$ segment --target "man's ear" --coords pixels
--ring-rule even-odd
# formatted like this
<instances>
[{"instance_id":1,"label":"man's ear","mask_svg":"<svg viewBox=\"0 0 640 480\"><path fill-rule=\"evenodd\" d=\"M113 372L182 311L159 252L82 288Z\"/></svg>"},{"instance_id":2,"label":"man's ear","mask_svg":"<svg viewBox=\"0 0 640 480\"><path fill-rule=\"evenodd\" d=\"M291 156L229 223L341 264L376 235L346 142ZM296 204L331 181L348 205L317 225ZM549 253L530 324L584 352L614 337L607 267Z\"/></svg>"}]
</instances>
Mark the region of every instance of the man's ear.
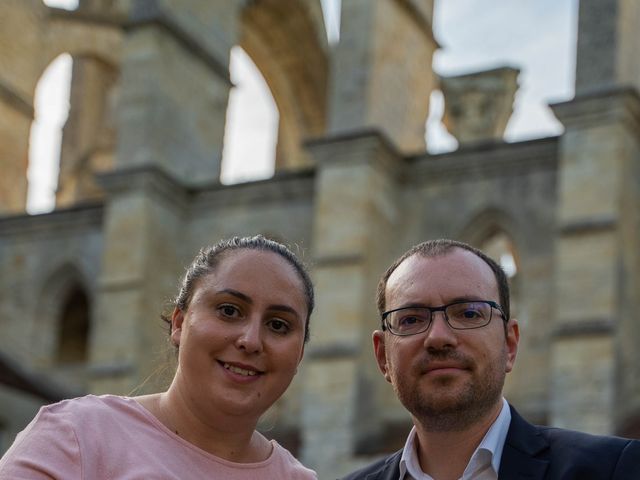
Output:
<instances>
[{"instance_id":1,"label":"man's ear","mask_svg":"<svg viewBox=\"0 0 640 480\"><path fill-rule=\"evenodd\" d=\"M182 310L176 307L172 313L171 322L171 341L175 346L179 346L181 337L183 322L184 324L184 314Z\"/></svg>"},{"instance_id":2,"label":"man's ear","mask_svg":"<svg viewBox=\"0 0 640 480\"><path fill-rule=\"evenodd\" d=\"M505 372L511 372L514 366L517 354L519 339L519 327L518 323L516 319L510 319L507 324L506 341L506 348L507 358Z\"/></svg>"},{"instance_id":3,"label":"man's ear","mask_svg":"<svg viewBox=\"0 0 640 480\"><path fill-rule=\"evenodd\" d=\"M378 367L381 372L386 380L391 384L391 379L388 371L386 354L385 335L383 331L379 330L375 330L372 335L373 345L375 356L377 361Z\"/></svg>"}]
</instances>

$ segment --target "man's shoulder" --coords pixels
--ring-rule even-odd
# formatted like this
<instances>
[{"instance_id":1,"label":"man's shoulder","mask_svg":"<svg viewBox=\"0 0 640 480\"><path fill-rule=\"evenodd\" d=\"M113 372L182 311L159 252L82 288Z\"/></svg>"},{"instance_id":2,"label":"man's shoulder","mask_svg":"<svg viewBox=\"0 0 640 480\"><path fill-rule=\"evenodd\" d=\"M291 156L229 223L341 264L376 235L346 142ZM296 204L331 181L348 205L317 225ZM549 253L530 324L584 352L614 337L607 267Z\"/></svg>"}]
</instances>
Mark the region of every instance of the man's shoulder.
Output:
<instances>
[{"instance_id":1,"label":"man's shoulder","mask_svg":"<svg viewBox=\"0 0 640 480\"><path fill-rule=\"evenodd\" d=\"M592 452L601 452L609 450L612 452L619 452L629 447L634 448L640 448L640 441L621 437L601 435L596 435L578 431L554 427L542 426L535 426L538 431L547 441L552 449L560 448L587 453Z\"/></svg>"},{"instance_id":2,"label":"man's shoulder","mask_svg":"<svg viewBox=\"0 0 640 480\"><path fill-rule=\"evenodd\" d=\"M399 464L402 453L402 449L388 456L378 460L342 478L342 480L386 480L397 479L399 476Z\"/></svg>"},{"instance_id":3,"label":"man's shoulder","mask_svg":"<svg viewBox=\"0 0 640 480\"><path fill-rule=\"evenodd\" d=\"M640 441L620 437L596 435L561 428L544 426L535 426L527 422L512 409L512 420L505 444L500 470L501 475L507 478L517 476L516 473L536 469L540 472L540 479L546 470L545 478L561 478L598 479L602 478L625 479L635 478L640 467Z\"/></svg>"}]
</instances>

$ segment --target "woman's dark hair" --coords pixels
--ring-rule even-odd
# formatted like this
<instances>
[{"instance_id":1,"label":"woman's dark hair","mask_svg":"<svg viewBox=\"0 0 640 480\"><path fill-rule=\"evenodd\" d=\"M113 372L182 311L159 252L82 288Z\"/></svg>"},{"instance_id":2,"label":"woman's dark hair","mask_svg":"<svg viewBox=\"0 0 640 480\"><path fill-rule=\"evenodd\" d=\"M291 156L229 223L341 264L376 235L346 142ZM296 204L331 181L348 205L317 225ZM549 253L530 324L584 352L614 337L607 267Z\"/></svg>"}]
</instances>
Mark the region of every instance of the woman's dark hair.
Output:
<instances>
[{"instance_id":1,"label":"woman's dark hair","mask_svg":"<svg viewBox=\"0 0 640 480\"><path fill-rule=\"evenodd\" d=\"M273 240L268 239L261 235L247 237L235 237L220 241L215 245L206 247L200 250L188 268L182 280L179 293L170 305L172 311L175 307L185 312L190 303L197 281L201 278L213 272L225 256L230 252L237 250L256 250L276 253L286 260L295 270L302 282L307 306L307 316L305 322L305 333L304 338L305 344L309 339L309 320L314 307L314 294L313 285L306 267L288 247ZM171 320L170 315L162 315L163 320L168 323L171 330Z\"/></svg>"}]
</instances>

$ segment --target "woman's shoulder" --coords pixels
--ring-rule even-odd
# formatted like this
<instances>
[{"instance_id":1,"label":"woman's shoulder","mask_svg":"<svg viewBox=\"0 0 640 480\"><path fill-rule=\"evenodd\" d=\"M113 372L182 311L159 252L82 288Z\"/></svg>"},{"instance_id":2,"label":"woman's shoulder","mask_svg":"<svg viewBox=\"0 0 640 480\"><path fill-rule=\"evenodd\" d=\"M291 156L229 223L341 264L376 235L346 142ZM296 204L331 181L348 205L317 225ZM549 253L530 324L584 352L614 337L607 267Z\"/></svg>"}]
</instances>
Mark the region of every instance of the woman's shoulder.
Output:
<instances>
[{"instance_id":1,"label":"woman's shoulder","mask_svg":"<svg viewBox=\"0 0 640 480\"><path fill-rule=\"evenodd\" d=\"M41 407L40 411L36 417L37 421L59 421L68 422L74 425L80 425L87 422L95 423L101 421L110 422L119 416L128 417L140 416L143 415L141 406L132 398L114 395L91 395L63 400L59 402Z\"/></svg>"},{"instance_id":2,"label":"woman's shoulder","mask_svg":"<svg viewBox=\"0 0 640 480\"><path fill-rule=\"evenodd\" d=\"M273 456L277 458L279 464L282 469L282 473L286 473L288 478L299 480L310 480L317 479L317 474L312 470L306 467L298 460L285 448L276 441L272 440L273 448L274 446Z\"/></svg>"}]
</instances>

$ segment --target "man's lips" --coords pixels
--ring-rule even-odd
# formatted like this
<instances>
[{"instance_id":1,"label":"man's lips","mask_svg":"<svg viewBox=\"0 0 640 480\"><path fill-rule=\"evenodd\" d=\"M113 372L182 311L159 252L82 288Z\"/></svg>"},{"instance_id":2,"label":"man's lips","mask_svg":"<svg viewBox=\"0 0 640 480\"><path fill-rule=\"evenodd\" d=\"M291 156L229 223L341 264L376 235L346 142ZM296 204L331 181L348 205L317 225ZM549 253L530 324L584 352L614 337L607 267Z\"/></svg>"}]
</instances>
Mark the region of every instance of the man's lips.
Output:
<instances>
[{"instance_id":1,"label":"man's lips","mask_svg":"<svg viewBox=\"0 0 640 480\"><path fill-rule=\"evenodd\" d=\"M458 363L451 363L447 362L443 363L437 362L431 362L426 365L425 371L426 373L437 372L450 372L464 370L469 369L465 365Z\"/></svg>"}]
</instances>

